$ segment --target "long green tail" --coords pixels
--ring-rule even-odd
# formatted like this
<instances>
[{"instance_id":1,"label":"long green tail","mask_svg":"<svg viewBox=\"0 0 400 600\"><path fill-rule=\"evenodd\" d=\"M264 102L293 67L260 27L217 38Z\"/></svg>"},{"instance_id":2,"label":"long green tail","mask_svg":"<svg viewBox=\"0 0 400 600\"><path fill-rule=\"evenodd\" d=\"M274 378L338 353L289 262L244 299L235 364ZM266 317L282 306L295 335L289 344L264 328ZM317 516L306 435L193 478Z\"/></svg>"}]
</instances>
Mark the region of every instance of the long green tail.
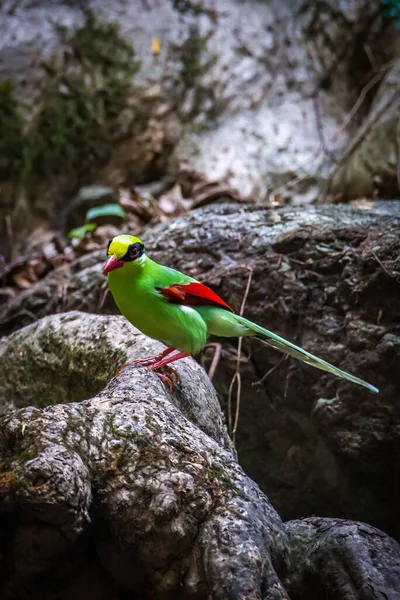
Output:
<instances>
[{"instance_id":1,"label":"long green tail","mask_svg":"<svg viewBox=\"0 0 400 600\"><path fill-rule=\"evenodd\" d=\"M242 317L235 315L238 322L247 327L258 334L257 337L264 343L278 350L317 368L331 373L342 378L365 387L372 392L379 393L378 389L365 381L342 370L321 359L268 330Z\"/></svg>"}]
</instances>

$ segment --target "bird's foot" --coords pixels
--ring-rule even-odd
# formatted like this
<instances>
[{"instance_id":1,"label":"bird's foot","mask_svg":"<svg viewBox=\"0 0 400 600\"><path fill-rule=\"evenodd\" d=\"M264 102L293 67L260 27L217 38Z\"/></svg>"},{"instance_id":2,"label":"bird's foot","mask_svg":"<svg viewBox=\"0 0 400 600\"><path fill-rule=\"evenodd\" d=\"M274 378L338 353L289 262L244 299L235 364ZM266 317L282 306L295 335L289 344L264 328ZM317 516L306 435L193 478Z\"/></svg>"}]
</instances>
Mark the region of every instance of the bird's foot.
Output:
<instances>
[{"instance_id":1,"label":"bird's foot","mask_svg":"<svg viewBox=\"0 0 400 600\"><path fill-rule=\"evenodd\" d=\"M173 367L166 365L160 367L153 363L155 361L147 362L151 359L146 359L142 361L132 361L131 363L127 363L123 365L116 370L116 374L119 374L123 369L132 364L139 364L143 366L150 366L155 374L164 382L168 385L170 392L172 392L174 384L178 384L179 380L179 376L177 371ZM168 375L160 371L160 369L167 371Z\"/></svg>"},{"instance_id":2,"label":"bird's foot","mask_svg":"<svg viewBox=\"0 0 400 600\"><path fill-rule=\"evenodd\" d=\"M120 367L116 370L116 374L118 374L125 368L130 365L147 366L149 366L153 364L158 361L158 356L154 357L150 357L146 359L136 359L128 363L126 363Z\"/></svg>"},{"instance_id":3,"label":"bird's foot","mask_svg":"<svg viewBox=\"0 0 400 600\"><path fill-rule=\"evenodd\" d=\"M124 369L128 366L129 366L130 363L126 363L120 367L116 369L116 375L117 375Z\"/></svg>"},{"instance_id":4,"label":"bird's foot","mask_svg":"<svg viewBox=\"0 0 400 600\"><path fill-rule=\"evenodd\" d=\"M123 365L116 370L116 374L119 374L123 369L131 364L132 365L145 366L149 366L157 363L163 360L167 355L171 353L174 349L173 347L169 347L157 356L150 357L143 359L135 359L129 363Z\"/></svg>"},{"instance_id":5,"label":"bird's foot","mask_svg":"<svg viewBox=\"0 0 400 600\"><path fill-rule=\"evenodd\" d=\"M141 367L148 367L157 363L164 359L164 358L174 350L174 348L168 347L168 348L156 356L150 356L147 358L136 358L129 363L126 363L117 369L116 374L121 373L122 369L124 369L130 365L138 365Z\"/></svg>"},{"instance_id":6,"label":"bird's foot","mask_svg":"<svg viewBox=\"0 0 400 600\"><path fill-rule=\"evenodd\" d=\"M174 383L178 384L179 380L179 376L177 371L173 367L166 365L160 367L155 364L151 367L154 373L164 382L168 385L170 392L172 392ZM168 372L169 376L159 370L162 369Z\"/></svg>"},{"instance_id":7,"label":"bird's foot","mask_svg":"<svg viewBox=\"0 0 400 600\"><path fill-rule=\"evenodd\" d=\"M171 393L173 386L173 382L172 378L158 371L162 368L175 378L176 385L179 381L179 376L176 370L168 364L177 360L190 356L190 353L178 352L178 353L170 357L165 358L152 364L150 367L156 374L159 378L168 383Z\"/></svg>"},{"instance_id":8,"label":"bird's foot","mask_svg":"<svg viewBox=\"0 0 400 600\"><path fill-rule=\"evenodd\" d=\"M145 359L136 359L130 362L132 363L129 363L133 365L148 366L158 361L159 360L159 356L155 356L153 357L149 357Z\"/></svg>"},{"instance_id":9,"label":"bird's foot","mask_svg":"<svg viewBox=\"0 0 400 600\"><path fill-rule=\"evenodd\" d=\"M167 356L176 349L170 346L160 354L161 355L145 359L137 359L120 367L117 371L117 374L130 364L145 366L149 366L158 377L168 385L171 393L175 382L176 385L179 381L179 376L177 371L172 367L167 364L169 363L191 355L187 353L179 352L172 356ZM167 374L160 372L161 368L169 374Z\"/></svg>"}]
</instances>

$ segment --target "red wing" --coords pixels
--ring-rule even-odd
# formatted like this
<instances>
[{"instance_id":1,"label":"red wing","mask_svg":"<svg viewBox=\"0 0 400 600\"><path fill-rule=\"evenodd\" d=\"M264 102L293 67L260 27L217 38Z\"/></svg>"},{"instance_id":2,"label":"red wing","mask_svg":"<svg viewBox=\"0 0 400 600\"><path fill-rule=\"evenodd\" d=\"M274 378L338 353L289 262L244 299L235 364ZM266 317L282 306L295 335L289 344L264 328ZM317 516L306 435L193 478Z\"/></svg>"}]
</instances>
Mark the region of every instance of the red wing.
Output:
<instances>
[{"instance_id":1,"label":"red wing","mask_svg":"<svg viewBox=\"0 0 400 600\"><path fill-rule=\"evenodd\" d=\"M232 308L226 303L215 293L209 288L203 284L198 282L191 282L187 284L174 284L166 288L156 288L170 303L180 304L188 306L217 306L234 312Z\"/></svg>"}]
</instances>

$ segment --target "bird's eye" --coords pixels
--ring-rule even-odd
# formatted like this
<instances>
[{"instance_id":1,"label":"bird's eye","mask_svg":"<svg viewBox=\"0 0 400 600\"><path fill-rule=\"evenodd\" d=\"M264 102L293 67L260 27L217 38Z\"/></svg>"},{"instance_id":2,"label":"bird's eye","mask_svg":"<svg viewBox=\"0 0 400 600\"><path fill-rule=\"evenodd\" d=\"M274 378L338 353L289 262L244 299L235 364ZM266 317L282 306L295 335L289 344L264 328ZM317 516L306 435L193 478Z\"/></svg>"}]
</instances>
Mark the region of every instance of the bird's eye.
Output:
<instances>
[{"instance_id":1,"label":"bird's eye","mask_svg":"<svg viewBox=\"0 0 400 600\"><path fill-rule=\"evenodd\" d=\"M122 258L122 260L127 261L132 261L136 259L142 255L143 253L143 249L144 249L143 245L138 243L134 243L129 246L127 250L125 255Z\"/></svg>"}]
</instances>

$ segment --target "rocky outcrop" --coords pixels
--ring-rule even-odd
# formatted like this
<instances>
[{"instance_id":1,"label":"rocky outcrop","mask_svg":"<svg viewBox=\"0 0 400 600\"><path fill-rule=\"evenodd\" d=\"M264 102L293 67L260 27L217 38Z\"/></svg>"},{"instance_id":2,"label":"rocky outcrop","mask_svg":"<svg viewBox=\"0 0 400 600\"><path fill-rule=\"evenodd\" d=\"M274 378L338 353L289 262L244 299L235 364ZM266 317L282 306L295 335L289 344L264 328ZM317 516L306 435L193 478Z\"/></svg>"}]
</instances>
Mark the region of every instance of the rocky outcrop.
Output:
<instances>
[{"instance_id":1,"label":"rocky outcrop","mask_svg":"<svg viewBox=\"0 0 400 600\"><path fill-rule=\"evenodd\" d=\"M366 600L374 600L381 597L390 600L396 600L400 594L399 563L399 544L368 524L346 520L322 518L308 518L287 523L285 527L291 547L291 561L292 569L285 582L291 598L306 598L310 600L338 600L342 598L352 598ZM339 563L337 559L339 555L343 558Z\"/></svg>"},{"instance_id":2,"label":"rocky outcrop","mask_svg":"<svg viewBox=\"0 0 400 600\"><path fill-rule=\"evenodd\" d=\"M158 261L189 273L210 285L236 309L240 309L251 269L252 279L244 310L246 316L348 371L365 378L380 389L378 397L361 388L305 366L294 360L282 360L282 355L254 341L250 349L246 344L240 365L241 381L241 401L237 441L239 460L249 474L261 485L285 519L317 513L367 521L397 536L396 500L400 495L398 471L398 412L396 408L399 385L399 211L399 202L363 203L361 208L338 206L268 211L238 204L210 206L190 213L172 223L147 230L146 241L149 254ZM77 309L91 312L116 310L109 295L104 296L105 283L101 274L104 252L96 252L73 263L71 270L53 271L45 279L10 302L1 315L4 334L52 311ZM228 403L228 389L237 365L237 341L222 340L221 360L213 380L225 408ZM209 366L214 349L205 350L203 363Z\"/></svg>"},{"instance_id":3,"label":"rocky outcrop","mask_svg":"<svg viewBox=\"0 0 400 600\"><path fill-rule=\"evenodd\" d=\"M157 355L162 351L164 345L146 337L133 327L122 316L100 316L74 311L47 317L14 333L2 341L0 352L0 413L31 406L41 408L57 404L79 402L99 393L115 374L118 368L134 359ZM195 361L182 360L179 364L180 385L175 388L171 399L186 417L193 422L221 445L232 450L232 445L224 426L220 407L214 388ZM150 376L154 385L160 380L147 369L135 367L132 373L136 387L145 391ZM190 404L186 399L190 396Z\"/></svg>"},{"instance_id":4,"label":"rocky outcrop","mask_svg":"<svg viewBox=\"0 0 400 600\"><path fill-rule=\"evenodd\" d=\"M385 76L382 74L380 85L369 112L362 125L355 134L340 162L341 166L335 173L333 179L333 191L341 194L343 199L350 199L377 195L390 198L397 195L400 184L397 174L400 167L399 145L397 131L399 126L400 110L398 99L400 94L400 58L390 68Z\"/></svg>"},{"instance_id":5,"label":"rocky outcrop","mask_svg":"<svg viewBox=\"0 0 400 600\"><path fill-rule=\"evenodd\" d=\"M284 573L287 566L287 542L283 525L270 503L238 465L226 439L216 395L203 370L191 358L177 366L182 382L173 394L148 369L127 367L93 398L77 402L77 387L81 384L80 396L86 396L98 378L95 371L114 368L125 352L133 352L129 357L151 350L146 340L142 345L118 318L69 313L48 318L11 336L0 363L14 381L15 395L9 388L6 395L18 405L32 404L11 412L2 419L0 490L0 511L10 516L7 524L0 522L2 533L7 532L1 556L7 563L7 574L2 571L1 598L65 598L90 592L92 579L107 582L108 598L117 598L117 588L137 593L143 598L261 598L288 599L276 572ZM32 390L27 390L18 375L28 364ZM52 378L53 363L58 361L59 381ZM93 354L99 357L98 367L90 361ZM70 379L62 378L64 368L70 370ZM79 560L78 577L71 575ZM50 372L42 370L44 358Z\"/></svg>"},{"instance_id":6,"label":"rocky outcrop","mask_svg":"<svg viewBox=\"0 0 400 600\"><path fill-rule=\"evenodd\" d=\"M360 209L341 205L297 210L265 211L252 207L222 206L196 211L166 227L148 232L154 258L189 273L214 287L235 310L240 311L250 273L252 278L244 309L245 316L295 342L321 357L375 384L381 391L376 397L363 389L290 360L256 342L246 346L240 363L241 399L237 444L239 460L249 474L267 491L271 500L285 518L321 514L357 519L372 523L397 536L396 506L400 493L398 471L398 392L400 388L399 318L400 250L398 233L400 220L399 202L364 203ZM223 342L221 360L213 381L227 409L229 387L237 365L237 343Z\"/></svg>"},{"instance_id":7,"label":"rocky outcrop","mask_svg":"<svg viewBox=\"0 0 400 600\"><path fill-rule=\"evenodd\" d=\"M238 464L226 435L216 395L203 369L191 358L177 364L181 382L171 391L147 368L129 366L113 377L112 372L119 362L156 351L160 347L128 327L121 317L108 317L72 312L45 318L9 336L4 342L0 362L3 394L13 406L0 420L0 537L0 595L3 600L48 600L90 597L111 600L123 597L171 599L274 600L342 599L344 590L358 600L369 600L381 593L394 600L400 580L400 549L393 539L365 524L329 519L308 519L284 524L266 497ZM27 370L32 387L27 387L23 372Z\"/></svg>"}]
</instances>

